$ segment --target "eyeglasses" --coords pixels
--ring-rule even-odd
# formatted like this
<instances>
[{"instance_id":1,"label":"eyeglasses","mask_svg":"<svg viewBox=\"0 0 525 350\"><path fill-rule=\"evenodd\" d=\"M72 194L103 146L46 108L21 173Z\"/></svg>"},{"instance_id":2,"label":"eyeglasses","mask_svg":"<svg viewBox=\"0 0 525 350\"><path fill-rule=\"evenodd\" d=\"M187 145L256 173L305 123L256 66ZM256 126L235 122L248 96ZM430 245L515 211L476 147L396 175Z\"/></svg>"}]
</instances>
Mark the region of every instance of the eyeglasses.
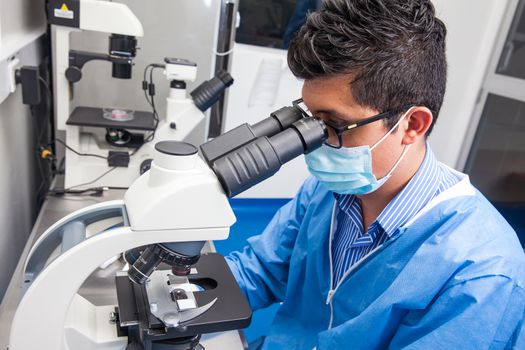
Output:
<instances>
[{"instance_id":1,"label":"eyeglasses","mask_svg":"<svg viewBox=\"0 0 525 350\"><path fill-rule=\"evenodd\" d=\"M343 145L342 135L343 133L362 126L384 119L391 117L396 115L405 109L412 107L414 105L405 105L405 106L381 113L371 117L352 123L345 125L338 125L332 122L324 120L323 121L327 128L329 136L325 143L328 146L335 148L341 148ZM310 117L320 119L312 114L305 105L302 98L292 101L292 105L299 110L300 110L304 117Z\"/></svg>"}]
</instances>

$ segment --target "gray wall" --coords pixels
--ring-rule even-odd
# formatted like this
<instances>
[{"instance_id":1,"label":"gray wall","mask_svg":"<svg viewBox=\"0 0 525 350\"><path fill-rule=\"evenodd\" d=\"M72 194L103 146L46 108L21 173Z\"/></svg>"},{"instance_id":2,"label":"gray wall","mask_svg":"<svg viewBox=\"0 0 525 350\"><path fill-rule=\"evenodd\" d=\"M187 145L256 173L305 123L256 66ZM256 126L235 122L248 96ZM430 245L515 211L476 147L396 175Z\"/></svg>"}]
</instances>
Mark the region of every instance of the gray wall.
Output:
<instances>
[{"instance_id":1,"label":"gray wall","mask_svg":"<svg viewBox=\"0 0 525 350\"><path fill-rule=\"evenodd\" d=\"M29 107L22 104L22 96L20 86L16 91L0 103L0 149L2 153L0 165L0 300L4 294L12 274L29 235L38 210L36 204L37 196L36 192L40 185L40 177L36 157L36 121L32 115ZM35 65L41 62L42 58L41 48L42 38L38 39L45 32L45 24L44 1L38 0L20 0L14 1L0 0L0 67L5 67L6 60L12 56L17 56L23 65ZM36 111L36 118L45 118ZM5 77L0 84L5 84Z\"/></svg>"},{"instance_id":2,"label":"gray wall","mask_svg":"<svg viewBox=\"0 0 525 350\"><path fill-rule=\"evenodd\" d=\"M0 299L3 295L26 242L36 215L36 190L39 185L37 168L35 160L35 148L34 123L29 108L22 104L22 98L20 88L15 93L10 95L0 106L0 148L2 152L2 160L0 166Z\"/></svg>"}]
</instances>

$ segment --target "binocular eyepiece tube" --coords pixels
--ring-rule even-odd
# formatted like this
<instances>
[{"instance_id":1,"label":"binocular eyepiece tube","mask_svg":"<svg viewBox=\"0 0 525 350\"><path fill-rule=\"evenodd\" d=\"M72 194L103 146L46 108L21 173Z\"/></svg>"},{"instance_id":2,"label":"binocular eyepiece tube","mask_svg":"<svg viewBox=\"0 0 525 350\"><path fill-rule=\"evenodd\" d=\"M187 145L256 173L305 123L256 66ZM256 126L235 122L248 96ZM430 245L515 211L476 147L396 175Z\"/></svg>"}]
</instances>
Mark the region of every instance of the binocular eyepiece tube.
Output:
<instances>
[{"instance_id":1,"label":"binocular eyepiece tube","mask_svg":"<svg viewBox=\"0 0 525 350\"><path fill-rule=\"evenodd\" d=\"M260 137L216 160L210 165L217 176L227 196L232 197L244 191L268 178L277 172L281 166L299 155L311 152L321 146L327 137L326 127L322 121L312 118L305 118L295 122L287 129L271 137Z\"/></svg>"},{"instance_id":2,"label":"binocular eyepiece tube","mask_svg":"<svg viewBox=\"0 0 525 350\"><path fill-rule=\"evenodd\" d=\"M303 118L302 112L293 107L284 107L272 113L269 117L253 125L243 124L205 143L200 146L202 156L210 166L217 159L251 142L257 138L266 136L270 137L290 127L295 122Z\"/></svg>"},{"instance_id":3,"label":"binocular eyepiece tube","mask_svg":"<svg viewBox=\"0 0 525 350\"><path fill-rule=\"evenodd\" d=\"M308 153L321 146L328 136L325 124L320 119L304 117L301 111L295 107L284 107L273 113L269 117L254 125L244 124L200 146L202 156L217 176L227 196L232 197L255 185L276 173L283 164L302 154Z\"/></svg>"}]
</instances>

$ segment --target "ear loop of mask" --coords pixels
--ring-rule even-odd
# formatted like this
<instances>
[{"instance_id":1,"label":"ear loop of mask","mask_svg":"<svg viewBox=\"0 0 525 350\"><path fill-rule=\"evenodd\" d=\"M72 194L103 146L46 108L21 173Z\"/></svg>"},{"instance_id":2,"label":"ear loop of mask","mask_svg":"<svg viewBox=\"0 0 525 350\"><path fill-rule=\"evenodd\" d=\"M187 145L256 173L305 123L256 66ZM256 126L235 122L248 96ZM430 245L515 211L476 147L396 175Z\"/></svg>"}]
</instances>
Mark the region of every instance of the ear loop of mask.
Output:
<instances>
[{"instance_id":1,"label":"ear loop of mask","mask_svg":"<svg viewBox=\"0 0 525 350\"><path fill-rule=\"evenodd\" d=\"M396 169L403 159L408 151L411 145L406 145L401 155L394 165L391 169L384 177L389 178Z\"/></svg>"},{"instance_id":2,"label":"ear loop of mask","mask_svg":"<svg viewBox=\"0 0 525 350\"><path fill-rule=\"evenodd\" d=\"M376 147L388 137L399 125L410 112L413 108L414 107L412 107L405 113L389 131L378 141L372 146L369 148L372 150ZM411 145L406 145L401 155L391 169L382 179L385 178L389 178L401 162L405 156L409 149Z\"/></svg>"},{"instance_id":3,"label":"ear loop of mask","mask_svg":"<svg viewBox=\"0 0 525 350\"><path fill-rule=\"evenodd\" d=\"M372 146L370 147L371 151L375 148L389 136L399 125L410 112L413 108L412 106L396 123L385 135Z\"/></svg>"}]
</instances>

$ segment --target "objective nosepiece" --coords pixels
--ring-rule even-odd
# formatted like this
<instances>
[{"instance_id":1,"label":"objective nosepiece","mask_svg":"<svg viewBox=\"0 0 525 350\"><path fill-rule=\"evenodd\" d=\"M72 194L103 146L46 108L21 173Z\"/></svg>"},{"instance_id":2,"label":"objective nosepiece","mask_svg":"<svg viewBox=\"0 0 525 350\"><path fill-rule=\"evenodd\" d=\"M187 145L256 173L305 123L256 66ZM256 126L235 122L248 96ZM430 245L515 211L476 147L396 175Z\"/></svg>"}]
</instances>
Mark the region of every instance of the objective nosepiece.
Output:
<instances>
[{"instance_id":1,"label":"objective nosepiece","mask_svg":"<svg viewBox=\"0 0 525 350\"><path fill-rule=\"evenodd\" d=\"M165 244L155 244L145 247L137 258L136 256L138 248L125 253L126 261L131 264L128 274L131 281L138 284L143 284L148 280L150 275L156 270L159 265L163 262L171 266L174 274L179 275L188 275L192 266L197 262L200 257L200 250L205 242L192 242L193 248L198 249L196 255L186 255L175 251L171 249ZM178 243L184 250L184 243ZM177 243L169 243L169 245L177 245Z\"/></svg>"},{"instance_id":2,"label":"objective nosepiece","mask_svg":"<svg viewBox=\"0 0 525 350\"><path fill-rule=\"evenodd\" d=\"M136 55L136 51L137 39L133 36L124 35L116 34L112 34L109 39L109 55L122 58L129 58L129 63L112 63L112 76L116 78L125 79L130 79L132 76L132 67L133 59Z\"/></svg>"}]
</instances>

